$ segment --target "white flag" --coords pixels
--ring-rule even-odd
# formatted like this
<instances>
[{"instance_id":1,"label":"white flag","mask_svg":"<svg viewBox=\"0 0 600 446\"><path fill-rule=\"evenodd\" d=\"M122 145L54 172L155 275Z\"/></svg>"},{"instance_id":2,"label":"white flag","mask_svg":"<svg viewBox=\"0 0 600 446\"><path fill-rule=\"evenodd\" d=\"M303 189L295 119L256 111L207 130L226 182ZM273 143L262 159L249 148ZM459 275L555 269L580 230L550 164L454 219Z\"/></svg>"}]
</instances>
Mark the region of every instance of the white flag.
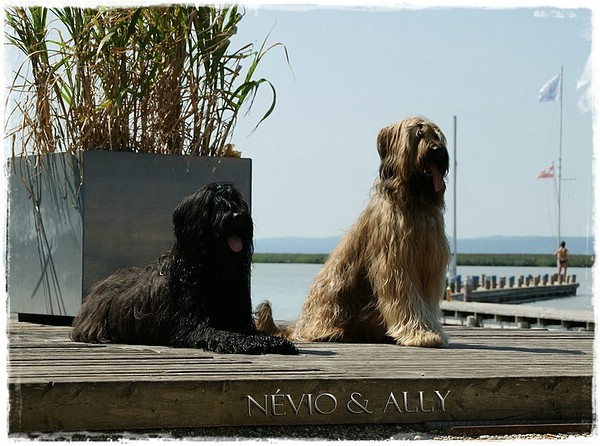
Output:
<instances>
[{"instance_id":1,"label":"white flag","mask_svg":"<svg viewBox=\"0 0 600 446\"><path fill-rule=\"evenodd\" d=\"M538 96L538 100L541 102L552 101L556 101L560 99L561 73L558 73L540 89Z\"/></svg>"}]
</instances>

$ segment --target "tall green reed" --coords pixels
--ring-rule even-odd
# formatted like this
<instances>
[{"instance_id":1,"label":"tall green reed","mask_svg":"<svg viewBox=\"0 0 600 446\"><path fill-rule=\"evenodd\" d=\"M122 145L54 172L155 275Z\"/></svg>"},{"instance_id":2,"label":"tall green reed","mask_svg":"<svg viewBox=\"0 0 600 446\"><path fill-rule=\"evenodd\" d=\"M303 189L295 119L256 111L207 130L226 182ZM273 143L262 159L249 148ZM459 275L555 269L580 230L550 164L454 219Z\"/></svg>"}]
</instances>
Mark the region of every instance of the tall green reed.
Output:
<instances>
[{"instance_id":1,"label":"tall green reed","mask_svg":"<svg viewBox=\"0 0 600 446\"><path fill-rule=\"evenodd\" d=\"M218 7L175 5L156 7L121 8L78 8L10 7L5 10L7 40L26 56L25 62L16 69L8 100L9 121L15 123L7 129L13 140L13 153L36 154L41 155L55 151L104 150L216 156L231 153L231 137L240 112L245 108L251 109L258 92L265 85L270 95L270 103L259 120L257 127L272 113L276 104L276 90L271 82L257 76L257 69L263 57L274 48L282 46L287 61L287 50L280 42L267 46L266 39L258 49L251 43L236 49L230 46L245 13L236 5Z\"/></svg>"}]
</instances>

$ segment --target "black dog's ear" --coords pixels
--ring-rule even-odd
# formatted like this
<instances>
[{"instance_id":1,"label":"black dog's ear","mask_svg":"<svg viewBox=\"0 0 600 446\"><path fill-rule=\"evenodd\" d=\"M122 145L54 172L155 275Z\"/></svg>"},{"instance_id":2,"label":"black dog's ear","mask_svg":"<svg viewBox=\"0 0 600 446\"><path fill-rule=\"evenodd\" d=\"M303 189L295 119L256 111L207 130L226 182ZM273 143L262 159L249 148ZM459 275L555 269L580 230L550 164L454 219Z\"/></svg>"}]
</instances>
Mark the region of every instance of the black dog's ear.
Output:
<instances>
[{"instance_id":1,"label":"black dog's ear","mask_svg":"<svg viewBox=\"0 0 600 446\"><path fill-rule=\"evenodd\" d=\"M186 197L177 205L173 212L172 219L174 227L177 227L182 225L184 221L186 213L187 213L190 206L189 203L189 197Z\"/></svg>"},{"instance_id":2,"label":"black dog's ear","mask_svg":"<svg viewBox=\"0 0 600 446\"><path fill-rule=\"evenodd\" d=\"M192 209L192 205L190 197L186 197L178 204L173 213L172 219L173 223L173 232L177 240L182 240L185 236L185 229L188 225L189 216Z\"/></svg>"},{"instance_id":3,"label":"black dog's ear","mask_svg":"<svg viewBox=\"0 0 600 446\"><path fill-rule=\"evenodd\" d=\"M212 201L213 191L215 188L215 184L207 184L194 193L184 198L176 207L173 213L172 219L174 228L174 234L177 239L182 239L187 236L187 232L191 230L198 231L198 223L203 222L201 213L210 213L214 204Z\"/></svg>"},{"instance_id":4,"label":"black dog's ear","mask_svg":"<svg viewBox=\"0 0 600 446\"><path fill-rule=\"evenodd\" d=\"M194 207L194 203L196 200L196 193L185 197L176 207L173 213L173 223L176 228L185 225L188 218Z\"/></svg>"}]
</instances>

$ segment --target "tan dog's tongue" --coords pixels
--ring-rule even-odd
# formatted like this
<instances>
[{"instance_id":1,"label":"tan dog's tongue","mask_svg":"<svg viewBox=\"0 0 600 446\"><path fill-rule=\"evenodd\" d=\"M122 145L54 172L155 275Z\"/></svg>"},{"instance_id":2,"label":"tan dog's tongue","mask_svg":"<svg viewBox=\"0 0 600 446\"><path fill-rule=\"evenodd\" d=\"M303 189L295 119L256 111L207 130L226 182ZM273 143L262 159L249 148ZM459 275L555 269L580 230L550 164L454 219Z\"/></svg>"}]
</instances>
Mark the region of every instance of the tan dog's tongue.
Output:
<instances>
[{"instance_id":1,"label":"tan dog's tongue","mask_svg":"<svg viewBox=\"0 0 600 446\"><path fill-rule=\"evenodd\" d=\"M435 191L438 193L442 190L442 177L439 170L436 165L431 164L433 165L430 166L430 170Z\"/></svg>"},{"instance_id":2,"label":"tan dog's tongue","mask_svg":"<svg viewBox=\"0 0 600 446\"><path fill-rule=\"evenodd\" d=\"M240 237L236 235L232 235L228 237L228 243L231 250L236 253L241 251L243 247L243 243Z\"/></svg>"}]
</instances>

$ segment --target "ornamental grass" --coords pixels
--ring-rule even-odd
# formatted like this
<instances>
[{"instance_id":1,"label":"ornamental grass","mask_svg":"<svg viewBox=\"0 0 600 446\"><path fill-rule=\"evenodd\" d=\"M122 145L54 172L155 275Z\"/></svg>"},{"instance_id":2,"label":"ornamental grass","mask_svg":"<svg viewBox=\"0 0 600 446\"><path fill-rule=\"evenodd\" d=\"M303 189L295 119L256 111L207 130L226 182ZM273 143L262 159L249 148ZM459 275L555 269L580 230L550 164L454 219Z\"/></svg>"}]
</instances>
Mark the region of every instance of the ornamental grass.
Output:
<instances>
[{"instance_id":1,"label":"ornamental grass","mask_svg":"<svg viewBox=\"0 0 600 446\"><path fill-rule=\"evenodd\" d=\"M5 29L7 40L25 55L24 62L16 68L7 101L7 135L11 138L13 155L43 155L54 152L75 152L81 150L102 150L212 156L240 156L230 143L239 113L250 111L258 91L266 88L271 100L258 121L257 126L272 113L276 104L276 90L269 80L255 76L261 59L275 47L282 47L287 61L287 50L280 42L266 46L266 38L258 48L252 43L234 49L231 42L245 13L237 6L176 6L124 8L80 8L10 7L5 10Z\"/></svg>"}]
</instances>

